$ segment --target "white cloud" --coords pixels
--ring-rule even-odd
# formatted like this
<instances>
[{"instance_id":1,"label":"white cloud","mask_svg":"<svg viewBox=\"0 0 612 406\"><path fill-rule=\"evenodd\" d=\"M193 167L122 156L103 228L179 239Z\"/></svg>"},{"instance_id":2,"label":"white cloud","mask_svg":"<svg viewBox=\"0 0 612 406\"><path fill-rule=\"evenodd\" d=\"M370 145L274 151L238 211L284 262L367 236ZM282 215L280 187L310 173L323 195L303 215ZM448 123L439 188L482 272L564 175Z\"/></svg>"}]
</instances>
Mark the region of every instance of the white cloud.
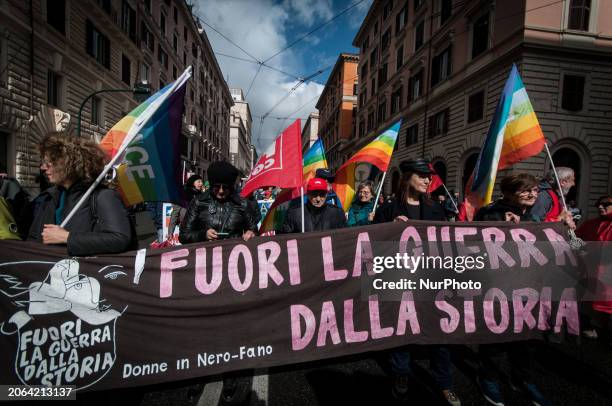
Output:
<instances>
[{"instance_id":1,"label":"white cloud","mask_svg":"<svg viewBox=\"0 0 612 406\"><path fill-rule=\"evenodd\" d=\"M284 4L275 4L270 0L261 0L245 2L240 0L200 0L196 11L199 16L260 61L267 59L290 43L286 37L285 28L295 16L290 13L303 13L303 19L323 17L327 12L323 6L317 6L316 11L306 11L300 0ZM260 117L269 111L296 83L295 79L278 72L263 67L258 75L247 98L253 116L252 133L252 142L260 152L274 139L280 130L290 124L293 120L278 120L274 117L286 117L291 114L297 117L306 117L315 107L317 97L323 89L322 85L315 83L304 84L273 110L265 121L260 133ZM255 63L249 63L217 55L217 60L230 87L240 87L245 94L259 66ZM312 73L304 71L301 56L289 49L270 61L270 65L298 76ZM204 26L214 51L249 59L247 55L209 28Z\"/></svg>"},{"instance_id":2,"label":"white cloud","mask_svg":"<svg viewBox=\"0 0 612 406\"><path fill-rule=\"evenodd\" d=\"M310 26L319 19L326 21L332 18L334 14L331 0L318 0L314 1L296 0L285 0L284 5L289 11L293 13L294 17L304 24Z\"/></svg>"}]
</instances>

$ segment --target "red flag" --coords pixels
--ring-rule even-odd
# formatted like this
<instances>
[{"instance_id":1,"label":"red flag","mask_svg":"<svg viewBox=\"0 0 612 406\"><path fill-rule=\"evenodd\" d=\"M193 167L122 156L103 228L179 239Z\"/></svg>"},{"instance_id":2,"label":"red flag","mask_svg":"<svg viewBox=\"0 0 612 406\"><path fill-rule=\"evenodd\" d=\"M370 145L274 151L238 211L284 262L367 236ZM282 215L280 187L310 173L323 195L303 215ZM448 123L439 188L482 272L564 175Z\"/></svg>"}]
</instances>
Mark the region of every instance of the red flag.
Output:
<instances>
[{"instance_id":1,"label":"red flag","mask_svg":"<svg viewBox=\"0 0 612 406\"><path fill-rule=\"evenodd\" d=\"M302 161L301 138L301 123L298 118L294 123L285 129L281 135L277 137L275 141L262 155L254 167L241 192L241 196L245 197L252 193L256 189L266 186L274 186L282 188L298 188L302 186Z\"/></svg>"},{"instance_id":2,"label":"red flag","mask_svg":"<svg viewBox=\"0 0 612 406\"><path fill-rule=\"evenodd\" d=\"M431 193L444 184L442 180L436 172L431 163L428 165L431 171L432 171L432 175L430 183L427 190L427 193Z\"/></svg>"}]
</instances>

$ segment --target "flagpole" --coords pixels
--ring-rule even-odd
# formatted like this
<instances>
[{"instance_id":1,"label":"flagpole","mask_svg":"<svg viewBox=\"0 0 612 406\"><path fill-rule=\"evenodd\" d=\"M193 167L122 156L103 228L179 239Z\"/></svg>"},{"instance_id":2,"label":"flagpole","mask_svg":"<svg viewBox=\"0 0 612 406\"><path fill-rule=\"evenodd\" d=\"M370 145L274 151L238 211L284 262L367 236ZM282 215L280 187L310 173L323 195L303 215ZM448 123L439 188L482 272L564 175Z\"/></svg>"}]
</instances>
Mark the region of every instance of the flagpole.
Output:
<instances>
[{"instance_id":1,"label":"flagpole","mask_svg":"<svg viewBox=\"0 0 612 406\"><path fill-rule=\"evenodd\" d=\"M304 209L305 211L304 202L304 189L303 185L300 189L301 212L301 217L302 233L306 232L305 231L305 214Z\"/></svg>"},{"instance_id":2,"label":"flagpole","mask_svg":"<svg viewBox=\"0 0 612 406\"><path fill-rule=\"evenodd\" d=\"M556 170L547 142L544 143L544 144L547 155L550 161L551 166L559 192L564 210L569 214L571 214L568 209L566 203L563 191L561 187L559 178ZM585 245L584 241L578 238L573 230L569 228L569 234L571 238L572 242L575 242L577 248L581 248L580 247Z\"/></svg>"},{"instance_id":3,"label":"flagpole","mask_svg":"<svg viewBox=\"0 0 612 406\"><path fill-rule=\"evenodd\" d=\"M383 186L387 171L386 170L383 174L381 181L379 185L378 192L377 192L372 212L373 213L376 211L378 204L380 194Z\"/></svg>"},{"instance_id":4,"label":"flagpole","mask_svg":"<svg viewBox=\"0 0 612 406\"><path fill-rule=\"evenodd\" d=\"M445 184L443 182L442 185L444 187L444 191L445 190L457 212L459 212L458 206L457 206L456 202L455 202L453 197L448 190Z\"/></svg>"},{"instance_id":5,"label":"flagpole","mask_svg":"<svg viewBox=\"0 0 612 406\"><path fill-rule=\"evenodd\" d=\"M178 87L183 85L190 77L192 69L190 65L177 80L173 83L172 87L168 90L164 96L159 98L150 106L145 111L142 118L134 123L123 141L121 146L93 183L90 186L70 212L64 219L60 225L63 229L71 219L89 197L93 191L105 177L108 171L113 168L118 161L123 158L122 153L129 145L138 134L142 128L158 109L161 105Z\"/></svg>"}]
</instances>

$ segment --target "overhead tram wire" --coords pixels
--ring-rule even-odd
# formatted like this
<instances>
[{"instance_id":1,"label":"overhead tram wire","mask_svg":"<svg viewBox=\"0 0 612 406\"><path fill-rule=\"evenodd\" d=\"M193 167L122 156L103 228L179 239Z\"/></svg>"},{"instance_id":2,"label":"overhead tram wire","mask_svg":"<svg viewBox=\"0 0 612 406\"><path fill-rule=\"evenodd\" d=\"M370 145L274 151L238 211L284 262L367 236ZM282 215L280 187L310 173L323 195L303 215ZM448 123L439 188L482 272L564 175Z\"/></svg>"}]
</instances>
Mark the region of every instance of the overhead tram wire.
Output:
<instances>
[{"instance_id":1,"label":"overhead tram wire","mask_svg":"<svg viewBox=\"0 0 612 406\"><path fill-rule=\"evenodd\" d=\"M247 98L257 77L262 68L263 64L259 63L258 69L257 70L251 82L245 95L245 99Z\"/></svg>"}]
</instances>

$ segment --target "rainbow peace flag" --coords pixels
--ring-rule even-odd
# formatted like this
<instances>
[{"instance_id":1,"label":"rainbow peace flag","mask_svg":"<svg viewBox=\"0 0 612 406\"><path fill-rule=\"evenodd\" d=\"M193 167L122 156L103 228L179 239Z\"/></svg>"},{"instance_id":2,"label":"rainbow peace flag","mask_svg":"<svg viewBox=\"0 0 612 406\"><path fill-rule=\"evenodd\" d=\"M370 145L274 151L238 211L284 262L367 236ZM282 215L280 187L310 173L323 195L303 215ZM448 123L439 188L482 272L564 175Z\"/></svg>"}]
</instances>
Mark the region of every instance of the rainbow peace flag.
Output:
<instances>
[{"instance_id":1,"label":"rainbow peace flag","mask_svg":"<svg viewBox=\"0 0 612 406\"><path fill-rule=\"evenodd\" d=\"M300 196L300 191L296 188L288 188L282 190L277 196L262 223L259 230L262 235L270 235L273 230L278 230L284 221L285 215L291 201ZM322 140L319 138L309 149L303 156L303 180L306 184L310 179L315 177L316 170L322 168L328 168L325 153Z\"/></svg>"},{"instance_id":2,"label":"rainbow peace flag","mask_svg":"<svg viewBox=\"0 0 612 406\"><path fill-rule=\"evenodd\" d=\"M398 135L401 125L402 120L399 120L370 143L360 150L337 170L335 177L335 181L332 186L340 201L345 212L347 213L355 197L355 170L358 163L368 163L374 166L383 172L387 171Z\"/></svg>"},{"instance_id":3,"label":"rainbow peace flag","mask_svg":"<svg viewBox=\"0 0 612 406\"><path fill-rule=\"evenodd\" d=\"M310 179L315 177L316 170L322 168L328 168L322 139L318 138L304 155L303 158L303 180L306 184Z\"/></svg>"},{"instance_id":4,"label":"rainbow peace flag","mask_svg":"<svg viewBox=\"0 0 612 406\"><path fill-rule=\"evenodd\" d=\"M119 158L120 164L116 167L119 191L125 204L131 205L146 201L158 201L183 203L182 186L182 179L179 144L186 87L186 83L191 74L189 68L174 82L163 88L133 110L110 129L100 143L103 150L112 158Z\"/></svg>"},{"instance_id":5,"label":"rainbow peace flag","mask_svg":"<svg viewBox=\"0 0 612 406\"><path fill-rule=\"evenodd\" d=\"M477 209L491 202L498 169L505 169L516 163L541 152L545 143L545 139L523 83L514 63L511 72L503 90L490 125L471 178L466 187L465 196L466 196L465 207L467 219L471 220Z\"/></svg>"}]
</instances>

